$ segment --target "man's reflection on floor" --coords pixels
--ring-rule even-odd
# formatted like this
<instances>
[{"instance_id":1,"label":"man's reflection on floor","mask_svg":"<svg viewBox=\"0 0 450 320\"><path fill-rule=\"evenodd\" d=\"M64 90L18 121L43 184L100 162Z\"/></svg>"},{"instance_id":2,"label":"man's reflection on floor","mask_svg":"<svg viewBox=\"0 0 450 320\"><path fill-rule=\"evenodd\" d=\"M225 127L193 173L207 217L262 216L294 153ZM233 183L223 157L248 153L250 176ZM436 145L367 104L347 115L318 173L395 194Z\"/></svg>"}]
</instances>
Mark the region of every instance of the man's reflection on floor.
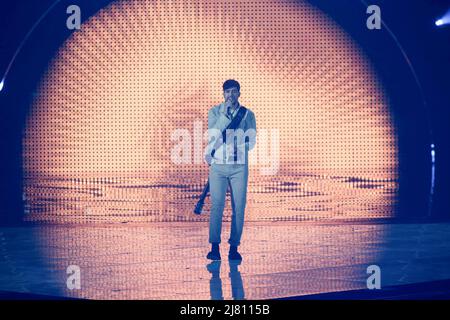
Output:
<instances>
[{"instance_id":1,"label":"man's reflection on floor","mask_svg":"<svg viewBox=\"0 0 450 320\"><path fill-rule=\"evenodd\" d=\"M207 270L211 273L210 286L210 290L211 300L222 300L225 298L223 296L222 281L220 277L220 273L221 261L213 261L206 266ZM245 299L245 297L242 278L238 268L242 261L240 260L229 260L229 270L230 268L229 276L231 281L232 297L235 300L241 300Z\"/></svg>"}]
</instances>

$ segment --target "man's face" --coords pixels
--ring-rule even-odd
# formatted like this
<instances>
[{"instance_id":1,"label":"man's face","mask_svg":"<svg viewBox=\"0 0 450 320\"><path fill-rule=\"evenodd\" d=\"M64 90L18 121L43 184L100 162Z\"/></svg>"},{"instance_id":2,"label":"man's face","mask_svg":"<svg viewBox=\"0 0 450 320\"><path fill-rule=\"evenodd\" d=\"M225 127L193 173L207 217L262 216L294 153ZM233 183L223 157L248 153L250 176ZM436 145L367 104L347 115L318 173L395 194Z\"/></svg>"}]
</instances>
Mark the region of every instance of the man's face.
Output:
<instances>
[{"instance_id":1,"label":"man's face","mask_svg":"<svg viewBox=\"0 0 450 320\"><path fill-rule=\"evenodd\" d=\"M233 104L237 103L238 99L240 95L240 92L237 87L232 87L227 89L223 91L225 101L230 100L231 103Z\"/></svg>"}]
</instances>

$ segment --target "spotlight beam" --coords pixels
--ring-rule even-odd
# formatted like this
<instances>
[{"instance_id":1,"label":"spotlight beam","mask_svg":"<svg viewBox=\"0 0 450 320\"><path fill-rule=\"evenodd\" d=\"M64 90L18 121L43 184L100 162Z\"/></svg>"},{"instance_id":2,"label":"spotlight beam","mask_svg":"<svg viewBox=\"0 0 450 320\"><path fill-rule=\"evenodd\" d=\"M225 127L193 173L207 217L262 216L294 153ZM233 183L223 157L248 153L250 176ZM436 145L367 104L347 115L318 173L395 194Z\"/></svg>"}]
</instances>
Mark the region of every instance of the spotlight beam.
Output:
<instances>
[{"instance_id":1,"label":"spotlight beam","mask_svg":"<svg viewBox=\"0 0 450 320\"><path fill-rule=\"evenodd\" d=\"M10 69L18 54L29 37L34 30L39 24L46 16L61 0L57 0L51 5L50 5L48 9L44 12L27 33L16 50L14 54L7 67L0 84L0 93L4 87L5 81Z\"/></svg>"},{"instance_id":2,"label":"spotlight beam","mask_svg":"<svg viewBox=\"0 0 450 320\"><path fill-rule=\"evenodd\" d=\"M450 8L443 16L435 21L435 25L439 27L450 24Z\"/></svg>"}]
</instances>

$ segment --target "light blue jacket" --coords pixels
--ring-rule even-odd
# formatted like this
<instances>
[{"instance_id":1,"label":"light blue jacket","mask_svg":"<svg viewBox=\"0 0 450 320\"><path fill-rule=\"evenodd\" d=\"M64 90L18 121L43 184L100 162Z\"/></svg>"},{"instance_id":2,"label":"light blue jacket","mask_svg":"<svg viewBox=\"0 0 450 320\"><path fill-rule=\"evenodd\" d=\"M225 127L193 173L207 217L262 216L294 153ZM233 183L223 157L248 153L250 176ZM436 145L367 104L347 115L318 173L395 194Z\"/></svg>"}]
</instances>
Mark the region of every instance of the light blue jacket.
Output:
<instances>
[{"instance_id":1,"label":"light blue jacket","mask_svg":"<svg viewBox=\"0 0 450 320\"><path fill-rule=\"evenodd\" d=\"M221 132L228 126L232 118L229 118L226 114L224 103L222 103L211 108L208 113L208 145L205 151L205 160L210 164L214 163L219 164L248 164L248 151L252 149L256 143L256 123L255 114L248 108L236 131L230 131L231 136L227 136L226 146L221 140L220 147L216 149L214 156L209 163L207 155L209 155L213 149L215 140L218 139L222 140ZM239 104L238 108L233 112L232 117L236 116L241 105ZM234 149L236 149L237 161L234 163ZM233 142L234 138L233 133L236 138L236 146ZM246 137L248 137L248 141L244 141Z\"/></svg>"}]
</instances>

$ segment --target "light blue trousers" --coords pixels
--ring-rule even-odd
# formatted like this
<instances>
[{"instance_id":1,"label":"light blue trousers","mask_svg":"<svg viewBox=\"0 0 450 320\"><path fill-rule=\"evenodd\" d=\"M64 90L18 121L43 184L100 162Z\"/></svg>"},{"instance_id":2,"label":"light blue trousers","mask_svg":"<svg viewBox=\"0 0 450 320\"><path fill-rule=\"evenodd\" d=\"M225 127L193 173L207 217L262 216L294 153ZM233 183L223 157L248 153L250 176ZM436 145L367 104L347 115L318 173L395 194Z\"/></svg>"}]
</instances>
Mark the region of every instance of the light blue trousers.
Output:
<instances>
[{"instance_id":1,"label":"light blue trousers","mask_svg":"<svg viewBox=\"0 0 450 320\"><path fill-rule=\"evenodd\" d=\"M248 174L248 164L220 164L212 163L209 169L209 178L211 201L211 206L209 226L209 243L221 243L221 238L222 220L225 204L227 187L230 186L232 212L232 216L230 237L228 241L230 245L239 246L243 229L247 190Z\"/></svg>"}]
</instances>

